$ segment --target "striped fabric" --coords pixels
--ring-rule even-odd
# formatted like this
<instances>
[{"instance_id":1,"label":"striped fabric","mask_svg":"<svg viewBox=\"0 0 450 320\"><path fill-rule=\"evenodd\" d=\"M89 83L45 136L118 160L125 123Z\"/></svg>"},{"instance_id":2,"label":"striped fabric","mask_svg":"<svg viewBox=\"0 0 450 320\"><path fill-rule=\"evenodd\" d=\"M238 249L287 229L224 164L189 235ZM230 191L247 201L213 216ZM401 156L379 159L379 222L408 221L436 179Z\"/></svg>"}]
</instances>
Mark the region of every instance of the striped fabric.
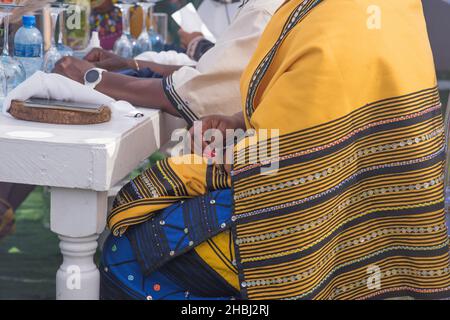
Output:
<instances>
[{"instance_id":1,"label":"striped fabric","mask_svg":"<svg viewBox=\"0 0 450 320\"><path fill-rule=\"evenodd\" d=\"M225 232L197 248L169 261L156 271L149 274L143 274L141 267L127 235L122 237L111 236L107 239L103 249L102 261L100 270L101 274L101 288L100 296L102 300L229 300L239 297L239 292L220 271L227 268L233 258L231 252L220 243L230 237L230 232ZM228 272L236 278L236 271ZM132 228L129 233L134 233Z\"/></svg>"},{"instance_id":2,"label":"striped fabric","mask_svg":"<svg viewBox=\"0 0 450 320\"><path fill-rule=\"evenodd\" d=\"M242 160L254 157L254 149L247 147L236 153L234 170L233 179L235 201L236 241L239 267L243 273L241 286L245 296L254 299L357 299L404 294L422 297L438 297L449 294L449 270L448 241L445 223L443 195L444 163L444 131L438 93L435 87L426 90L366 105L339 119L311 128L280 137L280 155L269 162L279 162L280 168L276 175L260 175L260 164L247 164ZM378 271L382 289L378 290L370 285L372 271Z\"/></svg>"},{"instance_id":3,"label":"striped fabric","mask_svg":"<svg viewBox=\"0 0 450 320\"><path fill-rule=\"evenodd\" d=\"M224 165L209 165L207 171L207 179L206 181L208 190L219 190L229 188L229 176L224 167Z\"/></svg>"},{"instance_id":4,"label":"striped fabric","mask_svg":"<svg viewBox=\"0 0 450 320\"><path fill-rule=\"evenodd\" d=\"M200 119L191 109L188 102L183 100L183 98L179 95L175 89L172 77L172 74L163 79L163 88L166 96L169 100L173 106L186 121L190 127L196 121Z\"/></svg>"},{"instance_id":5,"label":"striped fabric","mask_svg":"<svg viewBox=\"0 0 450 320\"><path fill-rule=\"evenodd\" d=\"M102 298L107 299L227 299L239 297L238 269L235 265L235 255L233 239L230 230L232 226L233 198L229 178L222 165L214 165L205 163L185 165L181 162L177 164L173 159L167 159L159 162L126 185L119 193L115 200L109 220L109 225L113 233L108 240L103 252Z\"/></svg>"},{"instance_id":6,"label":"striped fabric","mask_svg":"<svg viewBox=\"0 0 450 320\"><path fill-rule=\"evenodd\" d=\"M153 167L147 170L124 186L115 199L113 204L113 208L108 218L108 224L113 233L117 236L123 234L129 226L139 224L149 220L153 217L155 213L176 203L196 196L200 196L210 191L225 189L230 187L230 178L222 165L202 163L200 156L200 164L184 165L182 160L179 165L172 159L167 159L160 161ZM185 160L191 163L197 161L194 155L188 155Z\"/></svg>"},{"instance_id":7,"label":"striped fabric","mask_svg":"<svg viewBox=\"0 0 450 320\"><path fill-rule=\"evenodd\" d=\"M230 220L232 213L232 208L231 201L232 197L230 189L226 189L207 193L206 195L178 202L165 209L158 212L150 219L144 223L132 227L127 233L127 235L131 242L143 272L147 275L157 270L168 262L190 251L206 241L212 239L219 234L229 229L231 225Z\"/></svg>"},{"instance_id":8,"label":"striped fabric","mask_svg":"<svg viewBox=\"0 0 450 320\"><path fill-rule=\"evenodd\" d=\"M271 21L242 79L243 112L247 127L256 131L236 144L231 180L222 166L178 164L174 158L162 162L128 184L117 197L109 223L115 235L123 234L128 226L151 221L157 212L177 202L232 185L233 213L231 220L232 242L222 242L222 247L233 244L242 298L257 299L375 299L404 296L419 298L448 298L450 294L449 247L444 209L444 181L445 135L431 52L428 43L420 0L376 0L383 9L384 28L372 30L366 26L367 10L373 0L287 0ZM263 129L279 130L280 134L269 141L259 132ZM173 98L189 119L189 110L172 91ZM260 173L272 163L279 166L268 175ZM226 269L229 283L235 283L233 270ZM261 157L276 146L278 152ZM358 43L361 39L367 40L372 46Z\"/></svg>"}]
</instances>

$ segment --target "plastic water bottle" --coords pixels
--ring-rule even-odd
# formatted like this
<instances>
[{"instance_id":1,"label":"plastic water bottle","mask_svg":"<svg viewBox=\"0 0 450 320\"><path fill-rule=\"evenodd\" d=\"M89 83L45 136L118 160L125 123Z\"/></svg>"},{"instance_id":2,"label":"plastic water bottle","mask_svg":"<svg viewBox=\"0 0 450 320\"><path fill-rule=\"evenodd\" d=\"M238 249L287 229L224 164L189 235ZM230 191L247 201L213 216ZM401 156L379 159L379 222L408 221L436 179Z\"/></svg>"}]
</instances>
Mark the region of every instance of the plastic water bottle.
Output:
<instances>
[{"instance_id":1,"label":"plastic water bottle","mask_svg":"<svg viewBox=\"0 0 450 320\"><path fill-rule=\"evenodd\" d=\"M36 23L35 16L28 15L23 17L23 26L16 32L14 42L14 54L17 59L22 62L25 69L27 78L33 75L36 71L41 70L43 54L43 38L41 32L35 27Z\"/></svg>"}]
</instances>

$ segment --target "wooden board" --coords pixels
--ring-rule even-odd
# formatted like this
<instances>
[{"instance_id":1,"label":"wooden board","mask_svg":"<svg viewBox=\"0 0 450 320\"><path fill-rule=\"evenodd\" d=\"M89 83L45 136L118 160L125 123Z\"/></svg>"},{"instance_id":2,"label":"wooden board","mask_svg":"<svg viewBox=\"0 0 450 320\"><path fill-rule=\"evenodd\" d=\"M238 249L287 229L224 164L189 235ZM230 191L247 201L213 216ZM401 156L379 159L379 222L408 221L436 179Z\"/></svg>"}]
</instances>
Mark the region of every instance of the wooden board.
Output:
<instances>
[{"instance_id":1,"label":"wooden board","mask_svg":"<svg viewBox=\"0 0 450 320\"><path fill-rule=\"evenodd\" d=\"M96 124L108 122L111 120L111 112L110 108L106 106L102 106L99 113L92 113L79 111L65 110L57 110L49 108L35 108L25 107L22 101L13 100L11 104L10 113L14 118L27 121L55 124L76 125L81 125Z\"/></svg>"}]
</instances>

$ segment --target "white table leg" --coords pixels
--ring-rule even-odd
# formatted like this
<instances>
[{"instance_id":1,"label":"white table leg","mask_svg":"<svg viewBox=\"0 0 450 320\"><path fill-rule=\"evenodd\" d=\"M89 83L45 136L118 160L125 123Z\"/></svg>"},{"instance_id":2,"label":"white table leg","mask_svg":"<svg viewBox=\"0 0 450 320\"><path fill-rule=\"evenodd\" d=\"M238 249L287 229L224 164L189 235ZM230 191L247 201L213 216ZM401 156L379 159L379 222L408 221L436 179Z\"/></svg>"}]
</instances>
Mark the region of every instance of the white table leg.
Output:
<instances>
[{"instance_id":1,"label":"white table leg","mask_svg":"<svg viewBox=\"0 0 450 320\"><path fill-rule=\"evenodd\" d=\"M51 188L51 229L61 238L60 246L64 261L56 274L56 298L62 300L75 300L79 299L94 300L99 298L100 273L93 260L97 247L97 241L99 234L105 229L107 210L107 192L98 192L86 190L55 188Z\"/></svg>"}]
</instances>

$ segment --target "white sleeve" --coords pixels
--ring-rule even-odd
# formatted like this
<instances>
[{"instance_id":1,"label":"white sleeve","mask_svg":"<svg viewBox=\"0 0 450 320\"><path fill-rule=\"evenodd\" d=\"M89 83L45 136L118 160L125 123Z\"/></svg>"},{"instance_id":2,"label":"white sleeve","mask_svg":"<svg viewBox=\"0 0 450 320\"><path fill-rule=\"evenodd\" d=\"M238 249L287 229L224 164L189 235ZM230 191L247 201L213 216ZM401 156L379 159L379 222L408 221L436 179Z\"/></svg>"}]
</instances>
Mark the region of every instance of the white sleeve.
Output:
<instances>
[{"instance_id":1,"label":"white sleeve","mask_svg":"<svg viewBox=\"0 0 450 320\"><path fill-rule=\"evenodd\" d=\"M179 113L190 123L202 117L214 114L231 115L241 111L240 78L256 48L261 35L274 12L282 2L281 0L264 0L257 3L262 5L251 5L250 1L237 15L234 21L218 40L215 46L202 56L198 63L196 68L188 67L183 67L164 79L164 89L167 96Z\"/></svg>"}]
</instances>

